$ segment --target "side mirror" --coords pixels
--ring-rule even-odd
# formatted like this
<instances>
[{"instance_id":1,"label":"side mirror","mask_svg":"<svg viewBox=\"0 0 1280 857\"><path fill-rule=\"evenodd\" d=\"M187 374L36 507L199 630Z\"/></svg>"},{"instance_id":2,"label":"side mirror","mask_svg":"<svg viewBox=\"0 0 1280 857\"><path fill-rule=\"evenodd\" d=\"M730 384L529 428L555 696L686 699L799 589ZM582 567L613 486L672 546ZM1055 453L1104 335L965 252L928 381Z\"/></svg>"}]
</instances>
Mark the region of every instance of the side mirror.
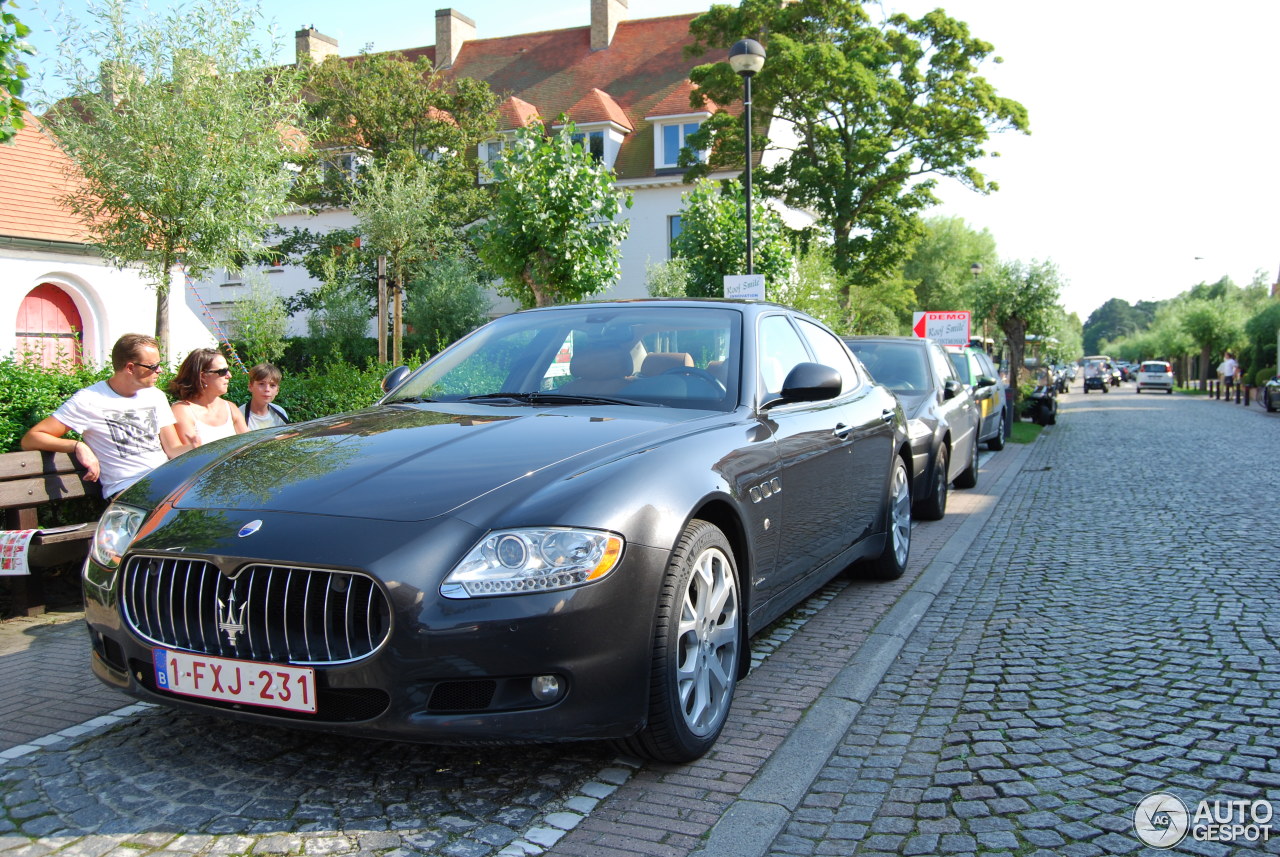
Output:
<instances>
[{"instance_id":1,"label":"side mirror","mask_svg":"<svg viewBox=\"0 0 1280 857\"><path fill-rule=\"evenodd\" d=\"M996 385L996 380L990 376L980 375L977 380L976 388L980 388L991 387Z\"/></svg>"},{"instance_id":2,"label":"side mirror","mask_svg":"<svg viewBox=\"0 0 1280 857\"><path fill-rule=\"evenodd\" d=\"M944 381L943 397L945 401L953 398L963 389L963 385L956 379L948 379Z\"/></svg>"},{"instance_id":3,"label":"side mirror","mask_svg":"<svg viewBox=\"0 0 1280 857\"><path fill-rule=\"evenodd\" d=\"M401 365L391 370L384 378L381 385L384 393L389 393L402 384L411 373L410 367Z\"/></svg>"},{"instance_id":4,"label":"side mirror","mask_svg":"<svg viewBox=\"0 0 1280 857\"><path fill-rule=\"evenodd\" d=\"M838 371L823 364L804 362L793 367L784 380L780 398L766 403L766 408L781 403L825 401L837 397L843 388L843 380Z\"/></svg>"}]
</instances>

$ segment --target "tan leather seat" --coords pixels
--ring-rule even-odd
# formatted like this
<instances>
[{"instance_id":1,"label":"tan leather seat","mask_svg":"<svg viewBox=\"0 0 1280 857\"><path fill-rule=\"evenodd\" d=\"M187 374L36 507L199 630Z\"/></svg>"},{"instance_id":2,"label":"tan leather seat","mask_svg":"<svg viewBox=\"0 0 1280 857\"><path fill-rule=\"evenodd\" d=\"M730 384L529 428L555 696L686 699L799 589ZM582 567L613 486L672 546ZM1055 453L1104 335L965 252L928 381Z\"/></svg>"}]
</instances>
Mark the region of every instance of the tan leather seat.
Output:
<instances>
[{"instance_id":1,"label":"tan leather seat","mask_svg":"<svg viewBox=\"0 0 1280 857\"><path fill-rule=\"evenodd\" d=\"M582 395L606 395L618 392L626 386L634 368L630 353L625 349L614 346L583 345L576 348L570 362L570 370L573 380L557 388L557 392Z\"/></svg>"},{"instance_id":2,"label":"tan leather seat","mask_svg":"<svg viewBox=\"0 0 1280 857\"><path fill-rule=\"evenodd\" d=\"M707 371L711 373L722 385L727 385L727 367L724 360L715 360L708 362L706 367Z\"/></svg>"},{"instance_id":3,"label":"tan leather seat","mask_svg":"<svg viewBox=\"0 0 1280 857\"><path fill-rule=\"evenodd\" d=\"M643 361L640 374L647 377L659 375L673 368L682 367L693 367L695 364L690 354L685 352L654 352L646 356Z\"/></svg>"}]
</instances>

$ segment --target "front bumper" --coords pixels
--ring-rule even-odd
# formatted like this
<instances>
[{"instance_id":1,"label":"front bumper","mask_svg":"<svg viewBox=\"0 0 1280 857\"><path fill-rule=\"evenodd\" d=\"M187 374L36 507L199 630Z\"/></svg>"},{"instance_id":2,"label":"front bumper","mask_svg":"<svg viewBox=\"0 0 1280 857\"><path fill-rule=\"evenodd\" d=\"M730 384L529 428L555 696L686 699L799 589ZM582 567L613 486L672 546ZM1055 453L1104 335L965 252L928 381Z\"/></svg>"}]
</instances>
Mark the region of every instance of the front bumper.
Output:
<instances>
[{"instance_id":1,"label":"front bumper","mask_svg":"<svg viewBox=\"0 0 1280 857\"><path fill-rule=\"evenodd\" d=\"M142 700L255 722L295 726L366 737L434 743L517 742L624 737L643 727L647 713L654 610L667 559L665 552L629 543L618 568L600 582L555 592L450 601L439 595L437 574L422 574L423 562L405 562L403 546L368 563L363 570L380 582L392 606L390 628L384 642L373 652L352 662L315 666L318 712L307 714L179 695L157 687L152 659L156 644L143 638L127 621L119 592L119 576L89 561L84 568L86 615L93 647L92 670L104 682ZM548 703L531 691L535 677L551 675L561 680L562 694ZM331 563L355 559L326 551L326 537L318 530L309 556L328 556ZM206 553L224 570L261 560ZM463 545L475 536L468 530L442 539Z\"/></svg>"}]
</instances>

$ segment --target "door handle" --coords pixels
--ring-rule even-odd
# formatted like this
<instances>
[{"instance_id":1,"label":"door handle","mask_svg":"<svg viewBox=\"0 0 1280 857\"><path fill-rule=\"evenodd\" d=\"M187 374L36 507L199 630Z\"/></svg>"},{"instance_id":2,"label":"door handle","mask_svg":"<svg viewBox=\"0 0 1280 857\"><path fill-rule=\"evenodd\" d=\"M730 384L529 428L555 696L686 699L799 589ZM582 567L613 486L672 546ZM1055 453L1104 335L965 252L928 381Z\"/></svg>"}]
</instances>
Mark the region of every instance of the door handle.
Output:
<instances>
[{"instance_id":1,"label":"door handle","mask_svg":"<svg viewBox=\"0 0 1280 857\"><path fill-rule=\"evenodd\" d=\"M887 409L883 409L881 416L881 420L886 423L892 422L894 418L894 411Z\"/></svg>"},{"instance_id":2,"label":"door handle","mask_svg":"<svg viewBox=\"0 0 1280 857\"><path fill-rule=\"evenodd\" d=\"M852 426L847 425L843 423L838 423L833 432L834 435L842 439L847 438L848 434L852 430Z\"/></svg>"}]
</instances>

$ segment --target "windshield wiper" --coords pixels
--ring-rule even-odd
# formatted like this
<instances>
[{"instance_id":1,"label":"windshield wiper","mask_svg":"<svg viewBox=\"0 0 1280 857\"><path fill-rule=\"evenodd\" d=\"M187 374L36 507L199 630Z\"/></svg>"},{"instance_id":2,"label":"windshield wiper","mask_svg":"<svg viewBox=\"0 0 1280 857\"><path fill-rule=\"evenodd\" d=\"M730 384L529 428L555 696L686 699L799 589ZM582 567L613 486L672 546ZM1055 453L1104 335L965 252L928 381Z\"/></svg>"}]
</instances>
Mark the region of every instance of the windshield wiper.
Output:
<instances>
[{"instance_id":1,"label":"windshield wiper","mask_svg":"<svg viewBox=\"0 0 1280 857\"><path fill-rule=\"evenodd\" d=\"M501 392L464 397L463 401L479 401L506 400L531 404L545 403L550 404L618 404L634 406L666 406L659 403L615 397L579 394L568 394L553 392L534 391L536 392Z\"/></svg>"}]
</instances>

